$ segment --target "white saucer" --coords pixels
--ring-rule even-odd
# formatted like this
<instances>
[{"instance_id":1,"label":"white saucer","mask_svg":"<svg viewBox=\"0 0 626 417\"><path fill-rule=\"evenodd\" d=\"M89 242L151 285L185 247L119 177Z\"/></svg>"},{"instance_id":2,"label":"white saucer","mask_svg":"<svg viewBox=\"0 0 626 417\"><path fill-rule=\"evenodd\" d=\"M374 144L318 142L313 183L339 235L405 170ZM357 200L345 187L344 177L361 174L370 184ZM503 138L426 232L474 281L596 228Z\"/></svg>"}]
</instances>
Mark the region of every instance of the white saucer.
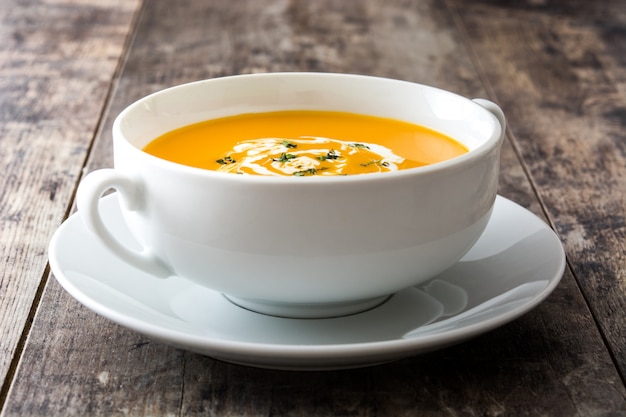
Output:
<instances>
[{"instance_id":1,"label":"white saucer","mask_svg":"<svg viewBox=\"0 0 626 417\"><path fill-rule=\"evenodd\" d=\"M93 238L76 215L71 216L55 233L49 247L50 264L57 280L77 300L97 313L121 325L168 344L230 362L268 368L309 370L351 368L391 361L444 347L481 334L511 321L532 309L547 297L560 281L565 265L565 256L559 239L545 223L523 208L499 195L487 229L474 247L459 263L427 283L397 293L379 307L359 314L331 319L291 319L266 316L235 306L222 295L181 278L157 279L133 268L114 257ZM111 223L123 241L132 244L132 239L121 218L114 194L101 199L101 209L106 220Z\"/></svg>"}]
</instances>

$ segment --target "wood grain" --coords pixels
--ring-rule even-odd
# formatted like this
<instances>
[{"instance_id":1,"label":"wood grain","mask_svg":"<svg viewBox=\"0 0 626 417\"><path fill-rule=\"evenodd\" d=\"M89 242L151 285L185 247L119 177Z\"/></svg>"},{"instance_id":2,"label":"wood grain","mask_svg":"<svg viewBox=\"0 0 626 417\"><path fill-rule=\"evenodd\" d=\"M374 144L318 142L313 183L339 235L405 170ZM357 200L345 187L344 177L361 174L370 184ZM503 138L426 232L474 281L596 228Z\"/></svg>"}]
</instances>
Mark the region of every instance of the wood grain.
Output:
<instances>
[{"instance_id":1,"label":"wood grain","mask_svg":"<svg viewBox=\"0 0 626 417\"><path fill-rule=\"evenodd\" d=\"M16 363L23 332L28 329L33 302L40 296L40 285L47 272L46 248L51 234L64 218L97 126L137 3L125 0L103 4L85 1L74 4L65 1L31 2L3 1L0 10L0 183L0 256L2 264L0 275L0 385L4 384L12 366ZM2 388L0 398L6 393Z\"/></svg>"},{"instance_id":2,"label":"wood grain","mask_svg":"<svg viewBox=\"0 0 626 417\"><path fill-rule=\"evenodd\" d=\"M466 30L468 40L498 100L506 108L514 139L552 222L563 239L571 266L607 342L624 379L626 379L626 319L623 313L626 309L626 58L626 5L623 1L585 2L556 1L548 8L540 2L513 5L508 2L473 2L470 6L464 2L451 1Z\"/></svg>"},{"instance_id":3,"label":"wood grain","mask_svg":"<svg viewBox=\"0 0 626 417\"><path fill-rule=\"evenodd\" d=\"M17 374L1 416L72 415L114 416L131 415L197 415L244 416L281 415L404 416L415 415L616 416L626 414L626 390L574 278L569 269L554 294L535 310L508 325L459 346L385 365L349 371L300 373L263 370L228 364L160 344L98 317L69 297L52 278L48 282ZM193 80L246 72L303 70L360 73L392 77L434 85L469 96L497 99L509 116L511 139L503 148L500 192L543 216L545 209L554 222L556 201L545 205L535 194L535 189L544 200L564 185L539 171L538 151L552 143L552 131L536 129L536 139L520 134L528 109L504 91L508 79L523 79L534 63L522 54L516 67L500 64L489 37L505 36L509 28L487 21L519 12L515 5L503 5L486 2L466 9L466 3L398 0L376 1L216 1L208 2L155 0L146 2L125 64L90 156L88 170L112 165L110 129L113 117L130 102L154 90ZM575 81L560 80L562 88L575 91L579 88ZM534 111L529 114L548 124L552 115ZM571 264L576 264L579 254L568 246ZM554 101L563 106L569 97L555 96ZM597 240L580 235L583 244L590 245ZM596 181L593 171L580 180ZM516 48L503 42L498 48ZM521 69L524 58L530 61Z\"/></svg>"}]
</instances>

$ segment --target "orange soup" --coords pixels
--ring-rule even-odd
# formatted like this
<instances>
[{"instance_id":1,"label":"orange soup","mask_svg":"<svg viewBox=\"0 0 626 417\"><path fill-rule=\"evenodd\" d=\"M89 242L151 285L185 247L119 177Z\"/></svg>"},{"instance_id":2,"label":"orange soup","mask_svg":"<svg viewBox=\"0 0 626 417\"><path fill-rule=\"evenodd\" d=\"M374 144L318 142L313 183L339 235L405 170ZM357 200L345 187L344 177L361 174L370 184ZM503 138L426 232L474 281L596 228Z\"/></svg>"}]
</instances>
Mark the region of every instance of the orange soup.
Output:
<instances>
[{"instance_id":1,"label":"orange soup","mask_svg":"<svg viewBox=\"0 0 626 417\"><path fill-rule=\"evenodd\" d=\"M427 165L453 158L467 152L467 148L450 138L427 128L409 123L391 119L341 112L319 111L279 111L275 112L246 114L210 120L183 127L160 136L148 144L143 151L167 160L190 166L228 173L239 174L281 176L309 176L350 175L401 170Z\"/></svg>"}]
</instances>

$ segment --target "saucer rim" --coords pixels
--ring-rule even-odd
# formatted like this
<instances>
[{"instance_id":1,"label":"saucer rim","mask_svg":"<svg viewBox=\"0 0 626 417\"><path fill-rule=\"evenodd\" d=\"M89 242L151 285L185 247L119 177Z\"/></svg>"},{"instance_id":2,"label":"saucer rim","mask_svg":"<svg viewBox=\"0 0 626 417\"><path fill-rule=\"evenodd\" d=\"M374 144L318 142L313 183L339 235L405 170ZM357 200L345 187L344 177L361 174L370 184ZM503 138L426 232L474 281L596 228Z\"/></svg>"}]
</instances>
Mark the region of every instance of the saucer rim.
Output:
<instances>
[{"instance_id":1,"label":"saucer rim","mask_svg":"<svg viewBox=\"0 0 626 417\"><path fill-rule=\"evenodd\" d=\"M543 220L522 206L498 194L494 207L505 204L501 209L515 209L541 223L542 227L551 232L550 238L558 240L559 253L554 252L554 264L559 263L557 271L552 277L546 277L547 285L535 293L533 297L511 310L472 324L431 334L425 333L415 336L385 340L348 343L309 345L270 343L224 339L167 328L155 323L122 313L84 293L66 277L56 254L65 232L71 226L71 222L79 221L75 212L55 231L49 245L48 253L50 266L55 278L68 294L84 306L116 324L172 346L195 352L229 362L266 368L285 369L339 369L366 366L416 355L455 344L495 329L520 317L536 307L550 295L560 282L566 267L566 257L558 236ZM345 366L323 365L329 359L339 364L342 358L350 358L352 365ZM361 361L355 361L355 356L363 357ZM455 315L442 321L454 320ZM303 365L301 361L313 361ZM113 198L114 194L103 198ZM232 358L241 358L240 362ZM198 285L189 282L188 285Z\"/></svg>"}]
</instances>

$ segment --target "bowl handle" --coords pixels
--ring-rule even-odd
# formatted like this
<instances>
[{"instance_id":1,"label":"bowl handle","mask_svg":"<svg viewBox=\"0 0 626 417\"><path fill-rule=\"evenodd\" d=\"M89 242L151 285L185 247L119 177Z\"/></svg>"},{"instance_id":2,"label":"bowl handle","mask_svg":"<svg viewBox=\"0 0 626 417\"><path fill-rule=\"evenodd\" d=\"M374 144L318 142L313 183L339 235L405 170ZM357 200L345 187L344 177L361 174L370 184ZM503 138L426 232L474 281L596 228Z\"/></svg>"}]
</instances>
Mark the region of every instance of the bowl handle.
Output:
<instances>
[{"instance_id":1,"label":"bowl handle","mask_svg":"<svg viewBox=\"0 0 626 417\"><path fill-rule=\"evenodd\" d=\"M101 169L88 174L81 182L77 191L77 201L78 213L83 222L87 227L98 239L101 243L118 257L129 264L155 277L164 278L173 275L171 269L146 246L140 251L136 251L125 246L112 234L103 221L99 209L99 200L103 193L110 189L116 189L121 197L121 203L129 210L137 210L141 205L142 188L138 181L132 179L113 169Z\"/></svg>"},{"instance_id":2,"label":"bowl handle","mask_svg":"<svg viewBox=\"0 0 626 417\"><path fill-rule=\"evenodd\" d=\"M486 109L492 113L496 117L500 124L501 128L501 138L503 138L505 134L506 128L506 120L505 116L503 112L499 106L493 102L485 99L479 98L475 98L471 100L473 101Z\"/></svg>"}]
</instances>

